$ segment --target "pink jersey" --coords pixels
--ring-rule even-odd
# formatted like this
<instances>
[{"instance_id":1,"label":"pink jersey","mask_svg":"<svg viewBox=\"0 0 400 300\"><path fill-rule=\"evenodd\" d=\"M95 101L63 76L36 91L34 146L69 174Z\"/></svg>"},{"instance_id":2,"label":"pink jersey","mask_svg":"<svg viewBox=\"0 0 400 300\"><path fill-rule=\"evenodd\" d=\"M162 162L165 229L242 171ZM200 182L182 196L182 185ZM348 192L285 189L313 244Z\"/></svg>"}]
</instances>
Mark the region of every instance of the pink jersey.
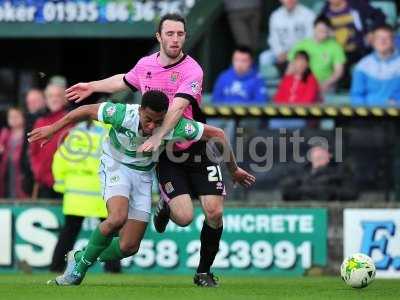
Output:
<instances>
[{"instance_id":1,"label":"pink jersey","mask_svg":"<svg viewBox=\"0 0 400 300\"><path fill-rule=\"evenodd\" d=\"M158 90L163 92L169 97L170 105L175 97L183 97L191 102L196 101L200 107L202 96L202 90L203 72L201 67L194 59L185 54L176 64L166 66L162 66L159 60L159 54L158 52L151 55L144 57L125 75L124 80L128 86L143 93L150 90ZM189 119L193 119L193 114L192 107L190 104L184 111L183 116ZM194 142L176 144L176 150L183 150L189 147Z\"/></svg>"}]
</instances>

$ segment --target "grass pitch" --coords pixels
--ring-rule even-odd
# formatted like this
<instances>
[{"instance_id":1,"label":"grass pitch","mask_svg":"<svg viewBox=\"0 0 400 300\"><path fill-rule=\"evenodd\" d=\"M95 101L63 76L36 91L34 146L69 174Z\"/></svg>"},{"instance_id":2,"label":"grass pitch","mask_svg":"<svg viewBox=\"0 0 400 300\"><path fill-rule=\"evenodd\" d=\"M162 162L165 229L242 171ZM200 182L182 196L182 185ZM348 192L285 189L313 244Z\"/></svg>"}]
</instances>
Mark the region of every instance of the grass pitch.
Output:
<instances>
[{"instance_id":1,"label":"grass pitch","mask_svg":"<svg viewBox=\"0 0 400 300\"><path fill-rule=\"evenodd\" d=\"M220 281L221 287L214 289L200 288L193 285L191 276L162 276L140 275L105 275L89 274L81 286L67 287L47 286L45 282L55 276L51 274L37 274L31 275L16 274L12 275L0 275L0 300L34 299L47 300L71 300L76 299L95 300L105 299L110 300L125 300L130 299L145 300L149 299L166 300L178 300L182 299L189 300L219 300L223 299L234 300L269 299L273 300L286 299L315 299L322 300L326 299L367 300L396 300L400 299L400 280L376 280L369 287L359 290L348 287L337 277L276 278L244 277L233 277L223 276Z\"/></svg>"}]
</instances>

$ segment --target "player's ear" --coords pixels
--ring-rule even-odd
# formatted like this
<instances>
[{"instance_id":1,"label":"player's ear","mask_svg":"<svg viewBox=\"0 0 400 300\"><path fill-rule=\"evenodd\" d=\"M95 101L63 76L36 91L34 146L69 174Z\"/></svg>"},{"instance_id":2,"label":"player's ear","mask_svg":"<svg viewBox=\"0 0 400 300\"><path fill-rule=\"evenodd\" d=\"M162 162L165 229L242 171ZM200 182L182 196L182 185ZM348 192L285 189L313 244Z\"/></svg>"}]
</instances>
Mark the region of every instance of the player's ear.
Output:
<instances>
[{"instance_id":1,"label":"player's ear","mask_svg":"<svg viewBox=\"0 0 400 300\"><path fill-rule=\"evenodd\" d=\"M159 32L156 32L156 35L155 35L158 42L161 42L161 36Z\"/></svg>"}]
</instances>

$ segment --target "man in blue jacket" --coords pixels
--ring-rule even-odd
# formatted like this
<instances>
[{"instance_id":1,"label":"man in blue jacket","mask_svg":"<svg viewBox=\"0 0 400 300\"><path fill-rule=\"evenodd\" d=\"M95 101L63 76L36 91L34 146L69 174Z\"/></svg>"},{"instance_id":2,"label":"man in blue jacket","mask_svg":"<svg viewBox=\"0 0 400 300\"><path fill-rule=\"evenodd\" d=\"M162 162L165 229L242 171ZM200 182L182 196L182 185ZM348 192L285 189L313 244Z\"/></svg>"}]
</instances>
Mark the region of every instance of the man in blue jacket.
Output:
<instances>
[{"instance_id":1,"label":"man in blue jacket","mask_svg":"<svg viewBox=\"0 0 400 300\"><path fill-rule=\"evenodd\" d=\"M232 67L220 74L214 87L213 94L213 104L220 104L228 105L232 104L245 104L264 105L269 99L265 82L257 72L253 66L253 58L251 49L244 46L240 46L235 49L232 58Z\"/></svg>"},{"instance_id":2,"label":"man in blue jacket","mask_svg":"<svg viewBox=\"0 0 400 300\"><path fill-rule=\"evenodd\" d=\"M366 56L357 64L353 73L353 77L351 91L351 101L354 106L379 106L400 105L400 54L394 45L394 31L392 27L388 25L382 25L375 29L373 33L372 42L374 52Z\"/></svg>"}]
</instances>

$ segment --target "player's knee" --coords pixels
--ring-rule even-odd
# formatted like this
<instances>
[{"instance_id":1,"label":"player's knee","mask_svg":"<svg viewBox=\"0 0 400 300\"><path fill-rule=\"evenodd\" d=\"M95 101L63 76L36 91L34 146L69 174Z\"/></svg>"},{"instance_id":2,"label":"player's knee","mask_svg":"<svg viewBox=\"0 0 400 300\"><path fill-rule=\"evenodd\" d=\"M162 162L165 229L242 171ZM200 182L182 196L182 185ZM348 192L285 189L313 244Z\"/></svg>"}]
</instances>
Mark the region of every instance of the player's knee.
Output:
<instances>
[{"instance_id":1,"label":"player's knee","mask_svg":"<svg viewBox=\"0 0 400 300\"><path fill-rule=\"evenodd\" d=\"M140 246L140 242L134 241L127 241L121 240L120 243L120 249L123 254L131 256L132 255L136 254L138 251Z\"/></svg>"},{"instance_id":2,"label":"player's knee","mask_svg":"<svg viewBox=\"0 0 400 300\"><path fill-rule=\"evenodd\" d=\"M185 212L181 214L180 214L178 218L176 218L176 223L180 226L184 227L190 225L193 219L193 212Z\"/></svg>"},{"instance_id":3,"label":"player's knee","mask_svg":"<svg viewBox=\"0 0 400 300\"><path fill-rule=\"evenodd\" d=\"M107 218L107 222L109 225L111 230L115 232L116 231L117 231L123 227L127 219L127 214L125 213L114 213Z\"/></svg>"},{"instance_id":4,"label":"player's knee","mask_svg":"<svg viewBox=\"0 0 400 300\"><path fill-rule=\"evenodd\" d=\"M206 219L213 222L214 223L218 223L222 222L223 212L223 208L221 207L212 207L214 208L210 208L205 211L206 217Z\"/></svg>"}]
</instances>

